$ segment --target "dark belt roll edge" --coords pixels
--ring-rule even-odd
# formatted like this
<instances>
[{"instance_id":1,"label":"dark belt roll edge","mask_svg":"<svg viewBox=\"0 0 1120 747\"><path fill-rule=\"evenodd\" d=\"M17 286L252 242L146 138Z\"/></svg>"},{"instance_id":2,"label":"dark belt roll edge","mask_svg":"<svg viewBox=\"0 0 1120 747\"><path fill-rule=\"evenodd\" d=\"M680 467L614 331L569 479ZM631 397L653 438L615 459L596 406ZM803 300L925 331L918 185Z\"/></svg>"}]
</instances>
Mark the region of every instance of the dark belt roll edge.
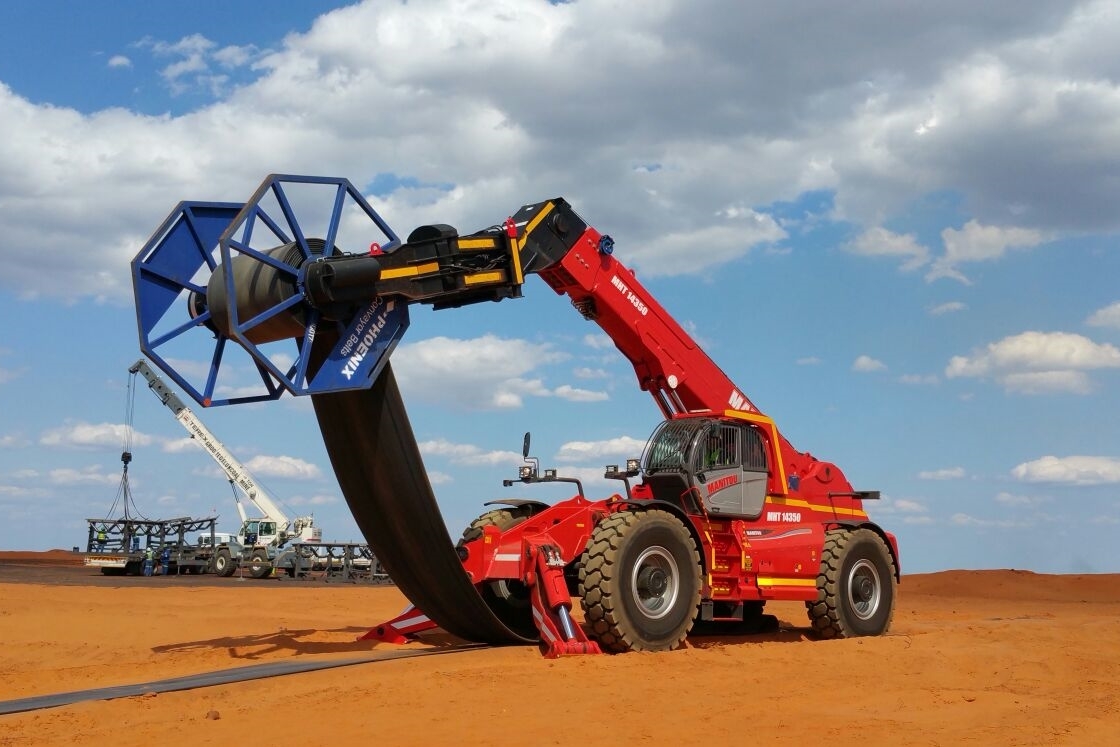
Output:
<instances>
[{"instance_id":1,"label":"dark belt roll edge","mask_svg":"<svg viewBox=\"0 0 1120 747\"><path fill-rule=\"evenodd\" d=\"M391 366L387 365L370 389L311 396L327 451L345 499L368 544L406 597L444 630L465 640L493 644L519 644L536 642L509 629L493 613L471 583L454 548L425 471L422 460Z\"/></svg>"}]
</instances>

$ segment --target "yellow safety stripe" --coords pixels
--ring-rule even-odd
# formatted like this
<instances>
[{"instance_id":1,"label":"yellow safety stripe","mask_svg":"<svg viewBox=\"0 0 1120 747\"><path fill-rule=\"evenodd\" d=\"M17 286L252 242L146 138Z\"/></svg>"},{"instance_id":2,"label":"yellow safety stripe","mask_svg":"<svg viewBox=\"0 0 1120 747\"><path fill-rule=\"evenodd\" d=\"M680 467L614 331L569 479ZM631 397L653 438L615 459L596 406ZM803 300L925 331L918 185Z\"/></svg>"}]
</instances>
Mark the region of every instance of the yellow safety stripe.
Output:
<instances>
[{"instance_id":1,"label":"yellow safety stripe","mask_svg":"<svg viewBox=\"0 0 1120 747\"><path fill-rule=\"evenodd\" d=\"M380 278L384 280L411 277L436 272L440 269L438 262L432 262L420 265L384 269L381 273Z\"/></svg>"},{"instance_id":2,"label":"yellow safety stripe","mask_svg":"<svg viewBox=\"0 0 1120 747\"><path fill-rule=\"evenodd\" d=\"M524 279L523 270L520 257L520 253L522 246L522 241L512 236L510 240L513 261L514 279L515 284L520 285L524 283ZM522 235L526 237L538 226L545 216L551 213L554 209L554 203L548 202L538 213L532 220L528 222Z\"/></svg>"},{"instance_id":3,"label":"yellow safety stripe","mask_svg":"<svg viewBox=\"0 0 1120 747\"><path fill-rule=\"evenodd\" d=\"M496 247L496 240L493 238L460 238L458 241L458 248L466 250L470 250L491 249Z\"/></svg>"},{"instance_id":4,"label":"yellow safety stripe","mask_svg":"<svg viewBox=\"0 0 1120 747\"><path fill-rule=\"evenodd\" d=\"M777 428L772 418L758 413L734 410L724 410L724 416L738 419L753 423L765 429L767 433L773 448L773 453L780 457L780 450L779 445L781 441ZM779 457L776 464L778 472L777 484L783 495L788 491L788 483L784 464Z\"/></svg>"},{"instance_id":5,"label":"yellow safety stripe","mask_svg":"<svg viewBox=\"0 0 1120 747\"><path fill-rule=\"evenodd\" d=\"M470 275L464 276L463 280L465 285L469 286L487 283L500 282L505 279L505 272L498 270L489 272L477 273Z\"/></svg>"},{"instance_id":6,"label":"yellow safety stripe","mask_svg":"<svg viewBox=\"0 0 1120 747\"><path fill-rule=\"evenodd\" d=\"M776 577L767 577L759 576L756 580L758 586L763 587L785 586L808 587L816 586L816 579L808 578Z\"/></svg>"}]
</instances>

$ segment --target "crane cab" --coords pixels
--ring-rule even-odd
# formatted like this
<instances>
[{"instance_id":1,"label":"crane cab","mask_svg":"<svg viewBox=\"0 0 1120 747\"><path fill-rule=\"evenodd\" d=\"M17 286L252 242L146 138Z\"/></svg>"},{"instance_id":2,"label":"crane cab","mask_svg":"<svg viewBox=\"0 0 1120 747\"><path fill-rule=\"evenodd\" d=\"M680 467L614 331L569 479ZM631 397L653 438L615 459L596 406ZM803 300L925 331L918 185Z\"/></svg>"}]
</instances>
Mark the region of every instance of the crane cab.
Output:
<instances>
[{"instance_id":1,"label":"crane cab","mask_svg":"<svg viewBox=\"0 0 1120 747\"><path fill-rule=\"evenodd\" d=\"M763 437L756 426L745 422L715 418L688 417L668 420L661 423L651 436L640 462L644 483L654 498L679 505L690 514L708 514L731 517L756 518L761 514L767 493L769 467Z\"/></svg>"}]
</instances>

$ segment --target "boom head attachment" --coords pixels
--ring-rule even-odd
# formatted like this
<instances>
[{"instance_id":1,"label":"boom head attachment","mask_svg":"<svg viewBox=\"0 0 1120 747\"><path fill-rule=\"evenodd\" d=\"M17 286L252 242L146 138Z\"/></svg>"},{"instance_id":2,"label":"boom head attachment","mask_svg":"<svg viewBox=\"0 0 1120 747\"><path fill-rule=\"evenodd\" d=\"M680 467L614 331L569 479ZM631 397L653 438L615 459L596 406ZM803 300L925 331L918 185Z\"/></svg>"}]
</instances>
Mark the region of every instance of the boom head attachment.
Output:
<instances>
[{"instance_id":1,"label":"boom head attachment","mask_svg":"<svg viewBox=\"0 0 1120 747\"><path fill-rule=\"evenodd\" d=\"M342 278L341 286L368 283L369 268L378 269L373 254L390 253L401 244L399 238L349 181L341 178L270 174L246 203L180 202L131 263L141 350L200 404L207 406L277 399L286 391L298 395L369 387L408 326L408 306L367 291L315 306L308 298L308 270L320 259L360 255L370 259L365 275L350 272ZM254 372L257 383L249 386L237 378L247 369ZM342 247L358 252L346 256Z\"/></svg>"},{"instance_id":2,"label":"boom head attachment","mask_svg":"<svg viewBox=\"0 0 1120 747\"><path fill-rule=\"evenodd\" d=\"M203 406L276 399L285 392L300 395L370 388L408 327L408 305L419 301L440 309L520 297L525 276L557 265L577 243L587 240L588 227L562 198L526 205L503 223L463 236L446 224L425 225L413 230L404 244L347 179L288 175L269 175L246 203L180 202L131 263L142 352ZM255 372L258 385L247 387L235 376L247 369ZM247 357L249 366L228 363L237 356ZM597 249L609 254L609 240L604 236ZM196 366L170 363L174 360L198 362Z\"/></svg>"}]
</instances>

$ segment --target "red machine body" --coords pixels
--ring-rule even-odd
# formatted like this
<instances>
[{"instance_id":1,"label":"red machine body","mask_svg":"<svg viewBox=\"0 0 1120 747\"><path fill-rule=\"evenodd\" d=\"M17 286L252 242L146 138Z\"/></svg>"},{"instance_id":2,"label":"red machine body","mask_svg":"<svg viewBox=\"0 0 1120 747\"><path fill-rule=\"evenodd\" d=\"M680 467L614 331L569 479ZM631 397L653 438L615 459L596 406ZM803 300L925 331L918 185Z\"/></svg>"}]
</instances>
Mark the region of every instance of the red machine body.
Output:
<instances>
[{"instance_id":1,"label":"red machine body","mask_svg":"<svg viewBox=\"0 0 1120 747\"><path fill-rule=\"evenodd\" d=\"M487 513L466 532L458 547L465 571L481 592L513 612L530 610L548 655L593 650L596 639L611 651L674 648L682 642L695 617L706 620L743 620L758 614L769 599L805 601L812 623L824 637L877 634L889 627L899 569L897 540L869 519L862 500L879 497L877 492L855 491L839 467L794 449L770 418L761 412L613 254L613 241L581 221L562 200L527 206L502 226L509 242L515 280L535 271L556 293L568 296L583 317L598 324L633 366L641 389L650 393L666 420L652 436L638 467L610 475L626 481L625 493L591 501L581 494L551 506L528 501L496 501L510 507ZM644 513L656 514L649 523L654 540L637 542L646 550L611 554L646 518ZM573 594L581 596L590 636L563 625ZM694 606L686 622L664 631L662 606ZM694 562L673 537L673 521L682 525L696 551ZM392 639L397 630L391 621L370 637ZM698 457L707 444L717 452L714 463L701 464ZM627 607L631 621L618 624L611 607ZM546 482L557 478L531 472L522 482ZM589 571L598 545L604 557L599 571ZM552 248L534 254L526 248L551 242ZM481 239L462 237L461 248ZM602 530L614 518L615 531ZM556 236L566 237L558 252Z\"/></svg>"}]
</instances>

